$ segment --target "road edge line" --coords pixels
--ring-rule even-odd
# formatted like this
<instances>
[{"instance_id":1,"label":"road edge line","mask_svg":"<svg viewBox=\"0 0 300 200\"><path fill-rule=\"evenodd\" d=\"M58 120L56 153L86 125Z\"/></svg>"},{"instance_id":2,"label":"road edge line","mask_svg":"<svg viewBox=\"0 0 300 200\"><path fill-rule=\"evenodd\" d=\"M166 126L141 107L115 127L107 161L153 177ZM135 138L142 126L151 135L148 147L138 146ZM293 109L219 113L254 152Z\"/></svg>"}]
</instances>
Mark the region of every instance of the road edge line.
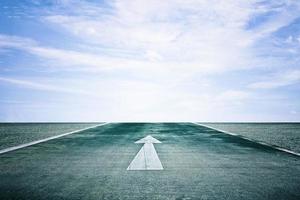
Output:
<instances>
[{"instance_id":1,"label":"road edge line","mask_svg":"<svg viewBox=\"0 0 300 200\"><path fill-rule=\"evenodd\" d=\"M54 136L49 137L44 139L42 139L27 143L11 147L10 147L0 150L0 155L6 153L20 149L44 142L55 139L72 134L76 133L90 129L109 124L111 122L107 122L105 123L93 126L88 127L81 129L69 132Z\"/></svg>"},{"instance_id":2,"label":"road edge line","mask_svg":"<svg viewBox=\"0 0 300 200\"><path fill-rule=\"evenodd\" d=\"M193 124L216 130L225 134L226 134L237 137L256 143L269 147L270 147L277 150L294 155L300 157L300 153L295 152L291 150L290 150L280 147L270 144L260 141L249 138L241 135L230 132L215 128L210 126L195 122L190 122Z\"/></svg>"}]
</instances>

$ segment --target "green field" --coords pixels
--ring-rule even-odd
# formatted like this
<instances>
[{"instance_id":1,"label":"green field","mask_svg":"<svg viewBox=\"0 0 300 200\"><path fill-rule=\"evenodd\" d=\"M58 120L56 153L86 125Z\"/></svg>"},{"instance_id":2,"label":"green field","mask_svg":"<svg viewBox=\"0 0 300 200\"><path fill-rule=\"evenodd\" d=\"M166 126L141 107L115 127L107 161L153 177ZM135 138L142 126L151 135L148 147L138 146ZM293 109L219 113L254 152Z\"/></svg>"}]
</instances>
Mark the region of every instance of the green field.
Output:
<instances>
[{"instance_id":1,"label":"green field","mask_svg":"<svg viewBox=\"0 0 300 200\"><path fill-rule=\"evenodd\" d=\"M106 199L110 200L121 199L172 199L176 200L183 199L253 199L257 200L264 199L279 199L286 200L291 199L300 200L300 158L296 156L253 142L219 132L215 130L189 123L113 123L84 131L0 155L0 199L6 200L15 199L46 200L59 199ZM154 145L164 169L157 171L126 171L127 167L143 145L133 143L147 135L151 135L163 143Z\"/></svg>"}]
</instances>

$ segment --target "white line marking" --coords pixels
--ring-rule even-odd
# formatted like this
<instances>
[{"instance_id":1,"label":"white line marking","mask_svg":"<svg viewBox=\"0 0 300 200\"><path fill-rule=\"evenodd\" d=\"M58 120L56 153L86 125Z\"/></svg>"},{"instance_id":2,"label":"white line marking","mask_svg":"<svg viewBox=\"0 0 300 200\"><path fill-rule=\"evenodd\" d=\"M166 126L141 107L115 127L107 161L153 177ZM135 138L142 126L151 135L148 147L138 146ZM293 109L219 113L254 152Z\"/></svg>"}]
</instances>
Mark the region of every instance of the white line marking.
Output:
<instances>
[{"instance_id":1,"label":"white line marking","mask_svg":"<svg viewBox=\"0 0 300 200\"><path fill-rule=\"evenodd\" d=\"M39 140L35 141L20 145L0 150L0 154L2 154L16 150L30 146L40 143L42 143L51 140L55 139L72 134L86 130L94 128L108 124L110 123L104 123L102 124L101 124L85 128L77 130L62 134L54 136Z\"/></svg>"},{"instance_id":2,"label":"white line marking","mask_svg":"<svg viewBox=\"0 0 300 200\"><path fill-rule=\"evenodd\" d=\"M202 126L219 131L220 132L230 135L242 138L243 139L253 142L258 143L262 145L270 147L274 149L288 153L293 155L300 156L300 153L296 152L273 145L263 142L252 139L249 138L244 136L233 133L219 129L206 125L195 122L190 122L196 125Z\"/></svg>"},{"instance_id":3,"label":"white line marking","mask_svg":"<svg viewBox=\"0 0 300 200\"><path fill-rule=\"evenodd\" d=\"M161 143L160 141L156 139L149 135L148 136L142 139L135 142L136 143L144 143L143 147L140 150L136 155L128 167L127 170L163 170L163 167L155 149L153 143Z\"/></svg>"}]
</instances>

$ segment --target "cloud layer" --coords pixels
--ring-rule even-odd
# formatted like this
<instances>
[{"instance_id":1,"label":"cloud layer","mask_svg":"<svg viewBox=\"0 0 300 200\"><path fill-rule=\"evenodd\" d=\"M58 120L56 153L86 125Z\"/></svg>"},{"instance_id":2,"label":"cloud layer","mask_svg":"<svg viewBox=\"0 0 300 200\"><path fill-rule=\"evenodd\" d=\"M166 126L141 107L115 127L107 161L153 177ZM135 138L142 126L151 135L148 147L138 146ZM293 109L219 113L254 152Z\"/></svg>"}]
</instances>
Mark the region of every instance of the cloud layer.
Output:
<instances>
[{"instance_id":1,"label":"cloud layer","mask_svg":"<svg viewBox=\"0 0 300 200\"><path fill-rule=\"evenodd\" d=\"M84 118L79 115L74 118L64 114L61 103L55 103L55 107L63 112L66 120L141 121L174 121L279 120L271 110L285 102L277 112L287 116L298 111L300 105L296 102L299 79L300 30L297 25L300 15L300 3L288 0L272 1L243 1L229 0L223 1L193 0L181 1L177 0L157 1L114 0L99 3L92 1L55 1L45 4L41 1L30 1L22 14L23 26L25 30L17 30L20 26L14 17L21 12L14 12L15 8L25 6L16 5L9 12L7 7L3 17L14 22L15 32L6 31L0 32L0 54L3 58L0 82L3 86L2 93L9 93L11 100L22 100L23 96L13 95L7 91L12 90L16 92L22 88L29 92L43 93L70 106L77 113L87 112ZM27 102L34 104L43 100L34 98ZM1 118L5 120L15 119L8 114ZM89 109L81 110L78 105L88 105ZM300 119L293 114L287 118L293 120ZM291 87L291 92L281 91L286 87ZM260 114L255 113L256 108L261 108ZM46 103L41 105L47 106L47 99L43 99ZM53 119L53 114L49 115L49 119ZM74 94L76 101L71 100Z\"/></svg>"}]
</instances>

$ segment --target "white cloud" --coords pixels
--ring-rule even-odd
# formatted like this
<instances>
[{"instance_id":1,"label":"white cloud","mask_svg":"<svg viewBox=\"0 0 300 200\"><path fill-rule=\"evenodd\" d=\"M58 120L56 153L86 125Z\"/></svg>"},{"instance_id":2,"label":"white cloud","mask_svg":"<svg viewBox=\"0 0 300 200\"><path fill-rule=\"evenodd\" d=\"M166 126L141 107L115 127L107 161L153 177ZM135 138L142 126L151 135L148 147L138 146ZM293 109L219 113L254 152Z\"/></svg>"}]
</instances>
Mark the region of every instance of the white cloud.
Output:
<instances>
[{"instance_id":1,"label":"white cloud","mask_svg":"<svg viewBox=\"0 0 300 200\"><path fill-rule=\"evenodd\" d=\"M240 60L237 59L235 55L225 55L221 54L217 59L213 54L215 54L215 50L210 50L207 48L205 52L199 52L192 56L193 52L189 53L188 57L193 56L201 58L201 62L194 58L188 59L181 59L179 55L171 58L167 59L159 52L147 49L143 55L135 57L129 57L109 55L93 53L88 53L80 51L54 48L50 47L42 46L35 41L27 38L4 35L0 35L0 44L2 49L8 49L13 48L21 50L38 57L44 59L44 63L48 62L53 66L57 66L56 68L63 70L67 69L76 70L82 70L88 72L124 70L134 73L138 73L141 75L149 75L149 72L157 74L160 72L160 77L168 76L174 74L185 77L188 74L192 75L196 72L201 73L209 73L225 71L240 68L239 60L241 65L244 58L240 55ZM235 60L235 65L230 65L231 61ZM185 52L177 52L180 54L184 57ZM222 64L215 65L217 64L214 62L222 62Z\"/></svg>"},{"instance_id":2,"label":"white cloud","mask_svg":"<svg viewBox=\"0 0 300 200\"><path fill-rule=\"evenodd\" d=\"M57 2L61 7L56 11L47 12L43 22L47 24L50 22L55 29L60 28L73 36L75 42L87 45L89 49L96 49L90 53L77 49L68 50L44 46L28 40L27 38L9 37L4 38L1 46L10 45L49 60L62 66L91 71L123 69L137 71L148 74L150 70L160 70L166 74L176 71L180 73L212 73L264 66L267 60L257 57L260 53L252 46L262 37L289 23L299 15L295 13L294 9L292 13L288 13L285 7L281 10L277 3L266 6L258 6L261 1L245 2L231 0L223 1L197 1L193 0L183 1L136 1L119 0L106 2L110 6L82 1L71 2L67 1ZM279 20L269 20L251 31L245 28L253 16L267 13L271 8L279 13L275 18ZM103 48L102 52L96 51L99 47Z\"/></svg>"},{"instance_id":3,"label":"white cloud","mask_svg":"<svg viewBox=\"0 0 300 200\"><path fill-rule=\"evenodd\" d=\"M249 88L258 89L272 89L280 87L287 86L299 83L300 81L300 70L295 70L291 71L288 71L280 73L277 73L270 76L266 77L264 81L260 81L252 83L248 86Z\"/></svg>"},{"instance_id":4,"label":"white cloud","mask_svg":"<svg viewBox=\"0 0 300 200\"><path fill-rule=\"evenodd\" d=\"M79 89L75 89L67 88L57 85L54 85L36 82L25 80L18 79L14 78L0 77L0 82L3 82L11 84L18 86L22 88L26 88L36 90L47 91L56 92L67 93L85 95L91 95L95 96L93 94Z\"/></svg>"},{"instance_id":5,"label":"white cloud","mask_svg":"<svg viewBox=\"0 0 300 200\"><path fill-rule=\"evenodd\" d=\"M239 101L244 100L249 98L250 96L249 92L243 91L233 90L230 90L226 91L222 93L217 96L218 100L222 102L223 101Z\"/></svg>"},{"instance_id":6,"label":"white cloud","mask_svg":"<svg viewBox=\"0 0 300 200\"><path fill-rule=\"evenodd\" d=\"M6 35L2 34L0 34L0 48L26 48L24 47L32 46L36 45L36 42L34 40L27 38L15 36Z\"/></svg>"},{"instance_id":7,"label":"white cloud","mask_svg":"<svg viewBox=\"0 0 300 200\"><path fill-rule=\"evenodd\" d=\"M206 1L138 1L111 1L112 12L89 17L80 14L75 16L65 15L55 15L44 17L47 21L60 26L70 33L88 43L94 45L101 45L136 52L141 52L147 55L150 52L155 52L155 58L159 58L159 62L154 64L172 70L172 66L181 65L185 70L197 68L199 71L212 72L248 67L249 63L253 63L253 55L251 49L251 35L243 28L254 11L250 3L244 2L230 1L225 3ZM138 63L140 67L145 68L149 67L149 60L153 62L153 56L146 56L142 63ZM136 56L130 59L142 59Z\"/></svg>"},{"instance_id":8,"label":"white cloud","mask_svg":"<svg viewBox=\"0 0 300 200\"><path fill-rule=\"evenodd\" d=\"M278 2L272 3L264 8L261 13L258 11L259 14L263 14L265 15L269 14L273 11L273 16L253 29L252 29L254 38L255 37L257 37L257 39L268 36L272 33L289 24L299 17L299 15L300 3L298 2L280 1Z\"/></svg>"}]
</instances>

